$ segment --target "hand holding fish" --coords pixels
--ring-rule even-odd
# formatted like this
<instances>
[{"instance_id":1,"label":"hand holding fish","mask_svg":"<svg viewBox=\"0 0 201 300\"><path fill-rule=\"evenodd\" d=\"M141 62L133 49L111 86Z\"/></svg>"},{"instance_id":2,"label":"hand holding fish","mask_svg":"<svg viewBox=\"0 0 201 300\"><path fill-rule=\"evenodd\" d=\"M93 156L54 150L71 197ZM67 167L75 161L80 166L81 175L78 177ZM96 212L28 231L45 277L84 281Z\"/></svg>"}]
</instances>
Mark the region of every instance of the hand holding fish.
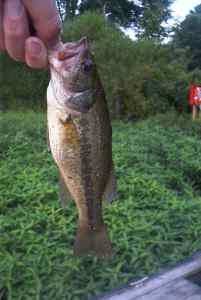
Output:
<instances>
[{"instance_id":1,"label":"hand holding fish","mask_svg":"<svg viewBox=\"0 0 201 300\"><path fill-rule=\"evenodd\" d=\"M116 196L116 184L112 156L112 130L105 95L87 39L84 38L77 42L62 43L59 39L60 21L56 7L55 0L0 0L0 50L6 50L11 57L16 60L24 61L32 68L44 68L50 65L51 78L47 93L48 111L48 136L50 149L60 174L61 199L64 207L67 199L72 198L76 204L79 216L77 234L75 240L74 251L77 256L92 253L100 257L112 256L112 250L102 212L102 200L112 201ZM31 37L31 25L36 33Z\"/></svg>"},{"instance_id":2,"label":"hand holding fish","mask_svg":"<svg viewBox=\"0 0 201 300\"><path fill-rule=\"evenodd\" d=\"M44 68L48 66L47 47L52 47L59 42L60 20L56 5L55 0L0 0L0 51L6 51L13 59L26 62L31 68ZM31 36L30 27L30 20L36 32L36 36Z\"/></svg>"}]
</instances>

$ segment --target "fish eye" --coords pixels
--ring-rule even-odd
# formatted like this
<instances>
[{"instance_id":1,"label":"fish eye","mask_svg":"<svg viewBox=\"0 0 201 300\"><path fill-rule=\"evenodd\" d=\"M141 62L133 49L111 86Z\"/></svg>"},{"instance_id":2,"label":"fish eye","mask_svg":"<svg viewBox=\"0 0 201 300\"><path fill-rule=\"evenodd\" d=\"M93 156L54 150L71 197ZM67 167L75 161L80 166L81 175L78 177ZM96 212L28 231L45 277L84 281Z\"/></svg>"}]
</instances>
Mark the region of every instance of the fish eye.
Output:
<instances>
[{"instance_id":1,"label":"fish eye","mask_svg":"<svg viewBox=\"0 0 201 300\"><path fill-rule=\"evenodd\" d=\"M90 59L86 59L82 64L82 70L86 73L88 73L92 70L93 66L94 65L92 60Z\"/></svg>"}]
</instances>

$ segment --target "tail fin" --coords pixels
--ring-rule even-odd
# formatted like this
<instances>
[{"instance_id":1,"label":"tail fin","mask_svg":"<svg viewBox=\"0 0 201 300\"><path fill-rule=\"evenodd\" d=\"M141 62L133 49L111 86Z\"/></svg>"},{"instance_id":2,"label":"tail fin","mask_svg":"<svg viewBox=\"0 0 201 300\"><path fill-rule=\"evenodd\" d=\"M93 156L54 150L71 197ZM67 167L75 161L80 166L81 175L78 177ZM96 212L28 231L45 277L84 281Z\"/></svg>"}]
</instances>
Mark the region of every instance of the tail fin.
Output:
<instances>
[{"instance_id":1,"label":"tail fin","mask_svg":"<svg viewBox=\"0 0 201 300\"><path fill-rule=\"evenodd\" d=\"M95 230L90 229L85 227L86 228L79 227L76 238L74 248L74 254L78 256L90 254L94 254L98 257L111 257L112 255L112 246L107 234L107 230L105 225L102 225L99 229Z\"/></svg>"}]
</instances>

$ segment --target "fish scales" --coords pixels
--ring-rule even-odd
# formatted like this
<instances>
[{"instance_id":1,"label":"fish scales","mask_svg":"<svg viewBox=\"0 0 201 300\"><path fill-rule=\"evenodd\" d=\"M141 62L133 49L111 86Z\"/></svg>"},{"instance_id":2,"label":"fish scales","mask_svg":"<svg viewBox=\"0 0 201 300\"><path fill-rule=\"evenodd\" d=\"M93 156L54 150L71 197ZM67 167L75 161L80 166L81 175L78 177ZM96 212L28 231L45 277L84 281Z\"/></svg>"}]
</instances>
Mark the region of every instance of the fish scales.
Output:
<instances>
[{"instance_id":1,"label":"fish scales","mask_svg":"<svg viewBox=\"0 0 201 300\"><path fill-rule=\"evenodd\" d=\"M73 83L70 71L62 81L62 72L59 77L59 72L64 65L57 63L52 53L53 59L50 56L51 70L51 81L48 90L48 117L49 139L51 151L54 159L59 169L67 188L75 201L78 209L79 221L77 235L74 248L77 255L93 252L99 256L107 256L111 255L111 244L108 238L102 215L102 199L107 185L110 179L113 165L112 160L112 130L103 88L97 74L93 63L93 73L86 72L84 76L78 67ZM76 66L87 59L89 65L89 51L85 40L74 44L74 52L79 48L78 54L79 60L75 54L74 61L71 61L71 65ZM76 86L76 90L81 86L83 90L72 93L71 88ZM78 84L81 76L81 85ZM59 56L63 59L64 55Z\"/></svg>"}]
</instances>

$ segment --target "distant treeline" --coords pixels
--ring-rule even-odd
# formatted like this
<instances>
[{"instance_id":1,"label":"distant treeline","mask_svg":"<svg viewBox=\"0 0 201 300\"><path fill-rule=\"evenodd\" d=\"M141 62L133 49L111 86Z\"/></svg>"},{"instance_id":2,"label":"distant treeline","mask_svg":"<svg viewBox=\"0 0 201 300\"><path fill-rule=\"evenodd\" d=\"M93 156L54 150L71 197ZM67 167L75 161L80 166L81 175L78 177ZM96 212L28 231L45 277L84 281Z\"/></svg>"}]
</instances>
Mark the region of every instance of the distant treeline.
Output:
<instances>
[{"instance_id":1,"label":"distant treeline","mask_svg":"<svg viewBox=\"0 0 201 300\"><path fill-rule=\"evenodd\" d=\"M83 36L87 36L91 43L92 52L94 52L99 72L105 88L107 98L111 112L114 117L121 117L128 116L136 118L143 118L158 112L165 112L175 107L180 112L188 110L187 98L189 85L191 81L199 81L201 78L201 72L196 70L192 72L187 72L187 67L186 57L181 49L173 47L169 44L165 45L152 40L142 40L132 41L126 35L100 15L93 13L87 13L65 24L63 36L63 41L71 41L80 39ZM0 109L5 110L9 109L16 110L38 110L45 109L46 105L46 90L49 80L47 71L38 71L32 70L21 64L11 61L6 55L0 54Z\"/></svg>"}]
</instances>

